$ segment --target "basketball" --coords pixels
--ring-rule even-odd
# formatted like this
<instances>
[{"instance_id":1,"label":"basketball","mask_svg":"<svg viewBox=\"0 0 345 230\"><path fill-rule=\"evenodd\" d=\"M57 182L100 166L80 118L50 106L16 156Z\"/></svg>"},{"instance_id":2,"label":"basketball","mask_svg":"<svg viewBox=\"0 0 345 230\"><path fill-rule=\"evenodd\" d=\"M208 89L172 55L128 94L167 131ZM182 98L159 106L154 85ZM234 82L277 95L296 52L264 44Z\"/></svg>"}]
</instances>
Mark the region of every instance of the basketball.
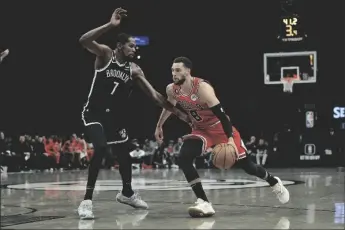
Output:
<instances>
[{"instance_id":1,"label":"basketball","mask_svg":"<svg viewBox=\"0 0 345 230\"><path fill-rule=\"evenodd\" d=\"M224 143L222 143L217 145L213 148L212 155L213 153L212 162L213 160L213 165L220 169L229 169L235 164L237 157L235 149L231 145Z\"/></svg>"}]
</instances>

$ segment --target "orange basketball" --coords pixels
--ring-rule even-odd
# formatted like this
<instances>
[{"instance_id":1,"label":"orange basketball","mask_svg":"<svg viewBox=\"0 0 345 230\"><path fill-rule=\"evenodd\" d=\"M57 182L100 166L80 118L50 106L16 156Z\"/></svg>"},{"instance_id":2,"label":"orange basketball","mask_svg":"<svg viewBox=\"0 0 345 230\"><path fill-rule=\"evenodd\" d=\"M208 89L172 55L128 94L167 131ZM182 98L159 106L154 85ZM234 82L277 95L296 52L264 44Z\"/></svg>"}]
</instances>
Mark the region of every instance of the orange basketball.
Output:
<instances>
[{"instance_id":1,"label":"orange basketball","mask_svg":"<svg viewBox=\"0 0 345 230\"><path fill-rule=\"evenodd\" d=\"M232 146L225 143L220 143L222 144L219 144L214 147L212 152L213 156L213 165L220 169L229 169L235 164L237 157L235 149Z\"/></svg>"}]
</instances>

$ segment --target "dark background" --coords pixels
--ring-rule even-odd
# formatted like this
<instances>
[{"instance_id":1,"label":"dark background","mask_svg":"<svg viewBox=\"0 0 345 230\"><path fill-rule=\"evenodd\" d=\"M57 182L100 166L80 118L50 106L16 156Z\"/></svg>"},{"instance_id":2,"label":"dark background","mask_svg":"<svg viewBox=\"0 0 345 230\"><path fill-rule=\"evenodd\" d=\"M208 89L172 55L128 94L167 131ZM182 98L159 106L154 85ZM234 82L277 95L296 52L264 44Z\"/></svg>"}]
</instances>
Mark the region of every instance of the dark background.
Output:
<instances>
[{"instance_id":1,"label":"dark background","mask_svg":"<svg viewBox=\"0 0 345 230\"><path fill-rule=\"evenodd\" d=\"M270 135L287 123L293 126L303 126L305 104L314 104L318 114L318 127L323 130L331 126L337 126L332 119L333 112L332 108L336 105L344 105L344 40L344 22L342 1L309 1L301 0L295 3L294 10L299 14L308 37L306 41L298 44L282 44L276 39L280 32L279 19L283 12L279 1L208 1L204 3L197 1L89 1L31 1L8 0L0 2L0 49L10 48L10 54L0 66L0 101L1 109L0 129L9 134L27 133L44 135L57 134L65 135L83 131L80 116L82 106L86 99L93 75L93 65L94 57L81 47L77 40L83 33L108 22L114 9L120 7L127 8L129 17L122 25L121 31L136 35L145 35L150 37L151 46L140 48L142 59L137 62L141 66L149 80L157 90L165 94L165 86L171 82L170 68L172 60L178 56L188 56L194 64L193 74L211 81L224 107L243 136L254 135ZM318 51L318 68L317 83L294 85L294 93L290 95L282 93L282 85L263 85L263 53L283 51ZM131 100L133 103L131 116L133 122L131 128L131 136L139 138L149 137L153 138L154 129L161 110L142 93L136 90ZM188 127L180 122L167 122L167 136L176 137L188 131ZM104 35L99 41L115 48L115 36L118 31L114 30Z\"/></svg>"}]
</instances>

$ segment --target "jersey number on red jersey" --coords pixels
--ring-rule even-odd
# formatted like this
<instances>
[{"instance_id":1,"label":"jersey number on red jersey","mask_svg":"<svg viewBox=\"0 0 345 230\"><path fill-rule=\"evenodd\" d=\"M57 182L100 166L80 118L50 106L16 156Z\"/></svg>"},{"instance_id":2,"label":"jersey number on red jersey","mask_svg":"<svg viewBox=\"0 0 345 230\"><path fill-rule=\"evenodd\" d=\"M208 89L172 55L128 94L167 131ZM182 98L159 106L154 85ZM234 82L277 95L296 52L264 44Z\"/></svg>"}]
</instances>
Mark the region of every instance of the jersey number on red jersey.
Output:
<instances>
[{"instance_id":1,"label":"jersey number on red jersey","mask_svg":"<svg viewBox=\"0 0 345 230\"><path fill-rule=\"evenodd\" d=\"M194 119L195 120L198 122L202 121L203 120L199 115L196 110L190 110L189 112L190 114Z\"/></svg>"}]
</instances>

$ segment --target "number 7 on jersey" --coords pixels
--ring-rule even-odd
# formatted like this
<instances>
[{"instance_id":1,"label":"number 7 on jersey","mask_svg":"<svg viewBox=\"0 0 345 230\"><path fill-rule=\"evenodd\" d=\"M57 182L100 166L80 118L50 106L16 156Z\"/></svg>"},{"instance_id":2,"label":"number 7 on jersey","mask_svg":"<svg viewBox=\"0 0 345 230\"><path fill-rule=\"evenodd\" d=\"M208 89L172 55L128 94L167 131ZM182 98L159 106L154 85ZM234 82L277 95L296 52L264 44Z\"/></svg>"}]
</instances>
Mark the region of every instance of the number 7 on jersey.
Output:
<instances>
[{"instance_id":1,"label":"number 7 on jersey","mask_svg":"<svg viewBox=\"0 0 345 230\"><path fill-rule=\"evenodd\" d=\"M111 93L111 95L113 95L115 91L119 84L118 82L114 81L114 85L115 84L113 89Z\"/></svg>"}]
</instances>

